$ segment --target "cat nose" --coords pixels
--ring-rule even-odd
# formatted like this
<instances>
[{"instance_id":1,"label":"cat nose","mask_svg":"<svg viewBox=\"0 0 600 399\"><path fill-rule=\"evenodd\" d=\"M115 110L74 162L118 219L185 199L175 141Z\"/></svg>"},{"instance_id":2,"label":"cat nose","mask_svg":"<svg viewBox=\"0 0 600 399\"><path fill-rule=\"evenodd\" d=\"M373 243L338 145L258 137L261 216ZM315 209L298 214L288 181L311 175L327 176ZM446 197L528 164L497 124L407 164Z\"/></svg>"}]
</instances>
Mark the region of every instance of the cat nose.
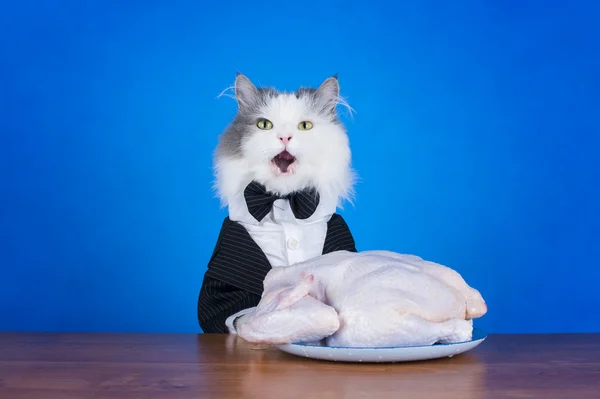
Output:
<instances>
[{"instance_id":1,"label":"cat nose","mask_svg":"<svg viewBox=\"0 0 600 399\"><path fill-rule=\"evenodd\" d=\"M285 144L288 144L290 140L291 142L292 137L291 135L289 136L283 136L279 137L280 141L281 141Z\"/></svg>"}]
</instances>

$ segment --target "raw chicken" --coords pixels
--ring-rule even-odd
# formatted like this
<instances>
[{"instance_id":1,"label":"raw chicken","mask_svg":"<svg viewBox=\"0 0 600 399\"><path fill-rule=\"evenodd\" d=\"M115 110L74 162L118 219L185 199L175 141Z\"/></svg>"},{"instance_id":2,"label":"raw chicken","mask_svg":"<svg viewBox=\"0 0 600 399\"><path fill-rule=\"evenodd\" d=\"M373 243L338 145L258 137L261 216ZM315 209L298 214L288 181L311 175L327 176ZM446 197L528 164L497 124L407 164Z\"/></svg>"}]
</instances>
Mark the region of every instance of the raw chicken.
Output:
<instances>
[{"instance_id":1,"label":"raw chicken","mask_svg":"<svg viewBox=\"0 0 600 399\"><path fill-rule=\"evenodd\" d=\"M420 257L385 251L346 252L338 251L290 266L273 268L264 279L264 292L258 305L238 327L238 334L248 342L273 344L298 343L321 343L328 346L357 347L387 347L470 341L472 334L472 319L482 317L488 310L480 293L469 286L457 272L445 266L424 260Z\"/></svg>"}]
</instances>

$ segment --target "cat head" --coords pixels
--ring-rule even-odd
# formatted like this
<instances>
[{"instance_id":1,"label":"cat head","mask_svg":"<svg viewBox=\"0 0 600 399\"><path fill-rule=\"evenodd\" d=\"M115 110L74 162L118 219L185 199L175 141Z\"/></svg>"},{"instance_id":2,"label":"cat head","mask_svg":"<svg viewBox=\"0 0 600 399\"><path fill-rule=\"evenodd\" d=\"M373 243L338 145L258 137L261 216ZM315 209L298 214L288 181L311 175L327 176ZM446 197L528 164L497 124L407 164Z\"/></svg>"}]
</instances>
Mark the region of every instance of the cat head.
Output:
<instances>
[{"instance_id":1,"label":"cat head","mask_svg":"<svg viewBox=\"0 0 600 399\"><path fill-rule=\"evenodd\" d=\"M350 198L355 175L351 168L351 153L345 128L340 121L337 111L338 104L345 104L341 99L337 76L328 78L317 88L302 88L292 93L282 92L272 88L258 88L244 75L238 73L234 86L238 108L234 119L220 136L215 155L216 188L223 204L227 204L227 198L241 192L253 180L263 184L268 191L282 195L313 186L323 195L335 196L341 200Z\"/></svg>"}]
</instances>

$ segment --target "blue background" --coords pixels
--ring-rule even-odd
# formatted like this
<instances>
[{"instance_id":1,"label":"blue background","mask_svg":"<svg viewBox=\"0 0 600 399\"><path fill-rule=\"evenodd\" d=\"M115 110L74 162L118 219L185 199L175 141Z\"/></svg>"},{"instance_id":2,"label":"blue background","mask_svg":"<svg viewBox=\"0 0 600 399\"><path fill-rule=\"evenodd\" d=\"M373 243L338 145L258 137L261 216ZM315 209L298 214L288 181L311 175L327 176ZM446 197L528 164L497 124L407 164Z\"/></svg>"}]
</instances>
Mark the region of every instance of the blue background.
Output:
<instances>
[{"instance_id":1,"label":"blue background","mask_svg":"<svg viewBox=\"0 0 600 399\"><path fill-rule=\"evenodd\" d=\"M486 297L490 311L477 325L491 332L569 332L600 331L599 307L600 205L600 35L597 19L600 7L596 2L490 1L388 3L343 1L263 2L134 1L124 2L54 0L2 3L0 20L0 330L22 330L197 332L196 302L204 271L225 214L212 191L211 157L217 138L236 110L234 100L215 97L233 82L237 70L246 74L257 83L292 90L301 85L315 85L339 71L341 90L356 111L354 119L346 117L356 167L360 177L355 204L341 211L353 230L359 249L386 249L419 255L455 268Z\"/></svg>"}]
</instances>

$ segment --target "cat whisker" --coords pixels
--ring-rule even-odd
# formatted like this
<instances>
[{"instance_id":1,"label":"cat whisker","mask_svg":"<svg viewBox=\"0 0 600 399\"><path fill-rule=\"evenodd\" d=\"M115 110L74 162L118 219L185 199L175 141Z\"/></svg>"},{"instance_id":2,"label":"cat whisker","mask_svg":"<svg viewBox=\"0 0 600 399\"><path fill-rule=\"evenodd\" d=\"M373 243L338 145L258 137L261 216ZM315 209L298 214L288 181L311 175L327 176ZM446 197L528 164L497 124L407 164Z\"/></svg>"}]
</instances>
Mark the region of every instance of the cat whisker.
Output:
<instances>
[{"instance_id":1,"label":"cat whisker","mask_svg":"<svg viewBox=\"0 0 600 399\"><path fill-rule=\"evenodd\" d=\"M353 118L353 114L355 111L349 104L345 98L341 96L338 96L337 101L337 105L339 105L347 109L351 118Z\"/></svg>"},{"instance_id":2,"label":"cat whisker","mask_svg":"<svg viewBox=\"0 0 600 399\"><path fill-rule=\"evenodd\" d=\"M216 97L217 99L224 96L227 97L231 98L235 100L236 98L234 94L227 94L227 91L231 90L235 90L235 86L233 85L231 86L230 86L225 89Z\"/></svg>"}]
</instances>

